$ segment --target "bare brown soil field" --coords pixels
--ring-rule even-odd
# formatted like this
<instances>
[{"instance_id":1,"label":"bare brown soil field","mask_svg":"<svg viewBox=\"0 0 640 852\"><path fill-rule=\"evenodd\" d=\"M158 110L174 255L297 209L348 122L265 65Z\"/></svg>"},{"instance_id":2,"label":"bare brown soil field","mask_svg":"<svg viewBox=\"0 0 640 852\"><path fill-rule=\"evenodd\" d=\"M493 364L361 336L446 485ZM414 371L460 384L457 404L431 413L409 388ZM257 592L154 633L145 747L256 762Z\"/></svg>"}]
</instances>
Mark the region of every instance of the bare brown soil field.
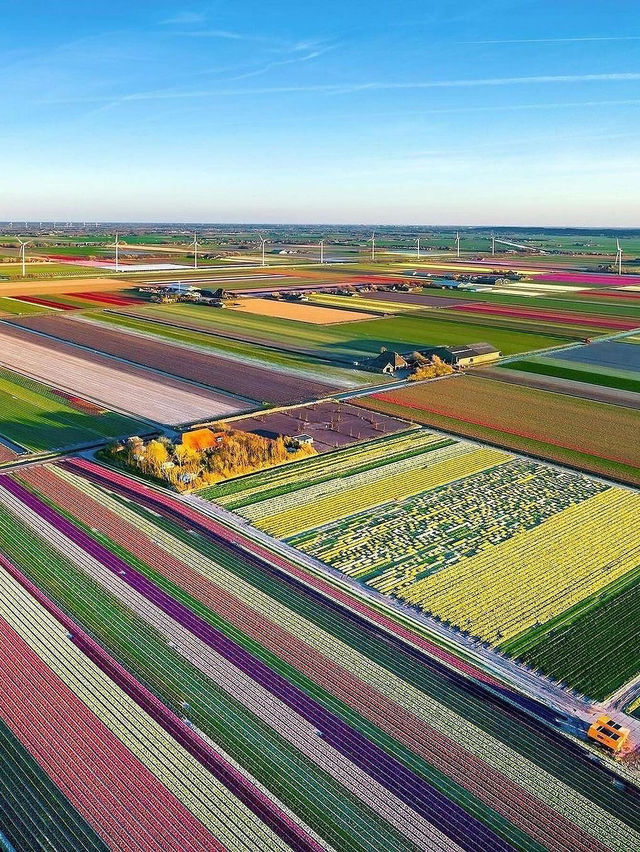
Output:
<instances>
[{"instance_id":1,"label":"bare brown soil field","mask_svg":"<svg viewBox=\"0 0 640 852\"><path fill-rule=\"evenodd\" d=\"M127 284L120 279L104 278L79 278L61 278L23 282L18 281L6 282L0 282L0 296L41 295L56 293L58 294L92 290L97 291L110 291L122 289Z\"/></svg>"},{"instance_id":2,"label":"bare brown soil field","mask_svg":"<svg viewBox=\"0 0 640 852\"><path fill-rule=\"evenodd\" d=\"M191 385L75 348L58 341L43 338L16 327L0 323L0 364L16 371L74 395L82 396L115 411L124 412L160 423L175 424L227 416L237 413L248 407L233 398Z\"/></svg>"},{"instance_id":3,"label":"bare brown soil field","mask_svg":"<svg viewBox=\"0 0 640 852\"><path fill-rule=\"evenodd\" d=\"M301 303L283 301L272 299L250 298L241 300L243 301L232 310L322 325L351 322L375 318L375 314L348 310L335 309Z\"/></svg>"},{"instance_id":4,"label":"bare brown soil field","mask_svg":"<svg viewBox=\"0 0 640 852\"><path fill-rule=\"evenodd\" d=\"M358 407L346 403L324 402L314 405L307 405L284 411L267 412L233 420L234 427L275 439L279 435L292 436L307 434L314 438L314 447L320 454L342 446L368 440L407 429L407 423L392 417L366 411Z\"/></svg>"},{"instance_id":5,"label":"bare brown soil field","mask_svg":"<svg viewBox=\"0 0 640 852\"><path fill-rule=\"evenodd\" d=\"M358 401L364 407L507 447L627 481L640 485L640 444L637 439L640 429L640 410L546 391L467 374L378 394Z\"/></svg>"},{"instance_id":6,"label":"bare brown soil field","mask_svg":"<svg viewBox=\"0 0 640 852\"><path fill-rule=\"evenodd\" d=\"M175 344L151 339L141 335L101 326L80 319L57 315L39 315L15 320L12 324L37 331L133 362L183 379L187 379L219 390L237 394L251 400L282 405L303 402L330 394L335 386L244 363L239 359L225 358L200 352Z\"/></svg>"}]
</instances>

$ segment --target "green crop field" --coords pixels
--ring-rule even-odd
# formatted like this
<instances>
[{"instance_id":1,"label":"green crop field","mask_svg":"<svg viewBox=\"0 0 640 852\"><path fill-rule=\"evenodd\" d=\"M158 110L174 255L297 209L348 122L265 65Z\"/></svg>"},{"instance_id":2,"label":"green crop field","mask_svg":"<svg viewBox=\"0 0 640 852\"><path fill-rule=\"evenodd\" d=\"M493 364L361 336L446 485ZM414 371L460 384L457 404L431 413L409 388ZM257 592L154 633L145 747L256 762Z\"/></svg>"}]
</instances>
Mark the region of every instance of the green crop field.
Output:
<instances>
[{"instance_id":1,"label":"green crop field","mask_svg":"<svg viewBox=\"0 0 640 852\"><path fill-rule=\"evenodd\" d=\"M433 289L425 288L421 292L428 295L442 295L451 300L452 306L458 301L481 302L503 305L556 310L562 310L570 312L583 312L590 315L599 315L629 317L640 317L640 302L612 297L601 296L597 297L576 293L559 293L542 296L530 296L513 293L495 293L490 291L450 290L442 294Z\"/></svg>"},{"instance_id":2,"label":"green crop field","mask_svg":"<svg viewBox=\"0 0 640 852\"><path fill-rule=\"evenodd\" d=\"M531 666L597 700L602 700L638 674L640 655L640 635L637 626L640 615L640 556L637 569L624 574L621 578L540 627L535 627L500 645L501 650L524 661Z\"/></svg>"},{"instance_id":3,"label":"green crop field","mask_svg":"<svg viewBox=\"0 0 640 852\"><path fill-rule=\"evenodd\" d=\"M6 297L0 297L0 314L27 315L41 313L48 309L45 307L21 301L17 299Z\"/></svg>"},{"instance_id":4,"label":"green crop field","mask_svg":"<svg viewBox=\"0 0 640 852\"><path fill-rule=\"evenodd\" d=\"M405 351L423 348L433 345L453 345L485 341L494 345L506 355L523 353L560 345L577 336L558 333L554 335L540 333L534 329L506 328L491 318L463 317L440 319L435 312L414 313L409 316L395 316L350 323L346 326L318 326L272 317L264 317L226 310L218 311L196 305L181 304L174 306L151 306L144 308L144 314L160 319L181 318L205 323L212 330L233 330L247 336L275 342L286 342L304 348L312 347L346 355L352 358L377 352L383 347Z\"/></svg>"},{"instance_id":5,"label":"green crop field","mask_svg":"<svg viewBox=\"0 0 640 852\"><path fill-rule=\"evenodd\" d=\"M51 262L47 263L27 262L26 276L23 280L21 264L17 263L7 263L0 265L0 276L6 276L12 280L18 279L27 281L35 279L45 279L51 277L77 277L86 276L97 277L101 275L110 275L109 271L97 269L93 267Z\"/></svg>"},{"instance_id":6,"label":"green crop field","mask_svg":"<svg viewBox=\"0 0 640 852\"><path fill-rule=\"evenodd\" d=\"M0 368L0 405L2 412L0 420L0 434L11 441L33 451L48 451L98 441L105 438L136 434L140 431L140 424L135 420L110 412L99 414L87 413L76 408L44 385Z\"/></svg>"}]
</instances>

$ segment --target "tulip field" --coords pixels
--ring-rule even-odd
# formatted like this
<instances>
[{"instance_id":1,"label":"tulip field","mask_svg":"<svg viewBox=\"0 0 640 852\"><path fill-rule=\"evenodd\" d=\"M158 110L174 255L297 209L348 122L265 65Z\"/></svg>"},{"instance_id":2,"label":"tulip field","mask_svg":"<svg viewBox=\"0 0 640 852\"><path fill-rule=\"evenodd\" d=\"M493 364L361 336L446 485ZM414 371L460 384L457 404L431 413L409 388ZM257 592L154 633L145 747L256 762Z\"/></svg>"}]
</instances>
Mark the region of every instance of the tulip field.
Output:
<instances>
[{"instance_id":1,"label":"tulip field","mask_svg":"<svg viewBox=\"0 0 640 852\"><path fill-rule=\"evenodd\" d=\"M607 769L591 762L579 746L542 723L546 708L511 692L504 684L357 597L198 510L188 499L168 495L85 459L68 459L0 475L0 728L2 839L5 848L219 850L485 850L628 850L640 846L640 804L612 783ZM428 487L433 494L476 478L506 485L505 500L518 508L511 541L545 526L550 510L534 504L536 495L547 494L558 516L607 496L607 488L572 475L560 486L549 472L537 474L526 462L483 455L478 447L444 440L425 430L414 430L340 451L345 476L366 492L368 475L396 466L398 480L410 482L408 463L430 475ZM298 463L245 478L249 488L226 482L220 500L249 511L251 496L271 502L289 493L305 496L290 476ZM312 489L328 484L331 454L309 459ZM397 500L414 500L415 482Z\"/></svg>"},{"instance_id":2,"label":"tulip field","mask_svg":"<svg viewBox=\"0 0 640 852\"><path fill-rule=\"evenodd\" d=\"M590 477L420 429L401 433L212 487L205 495L266 532L387 597L528 662L557 679L595 697L605 697L640 672L638 640L633 625L638 613L640 566L640 495ZM621 647L619 658L607 660L597 646L603 635L615 636Z\"/></svg>"},{"instance_id":3,"label":"tulip field","mask_svg":"<svg viewBox=\"0 0 640 852\"><path fill-rule=\"evenodd\" d=\"M633 270L640 234L511 231L463 228L461 257L451 230L377 226L375 248L367 229L344 226L281 226L255 227L153 225L152 231L122 222L120 266L115 276L113 235L24 223L26 275L20 267L17 228L5 227L0 333L0 852L629 852L640 849L640 280ZM418 368L435 350L454 365L453 374L430 380ZM255 447L267 438L278 442L269 467L252 468ZM604 714L629 732L605 742L594 723ZM499 358L464 362L464 350L480 340ZM622 240L623 268L612 269L617 239Z\"/></svg>"},{"instance_id":4,"label":"tulip field","mask_svg":"<svg viewBox=\"0 0 640 852\"><path fill-rule=\"evenodd\" d=\"M413 595L424 579L486 550L492 553L497 546L522 532L535 528L551 516L604 490L604 485L577 474L560 475L551 468L523 460L510 460L485 471L418 494L405 500L384 503L374 509L294 537L291 543L342 571L367 583L380 592L402 598ZM427 595L425 607L431 602Z\"/></svg>"},{"instance_id":5,"label":"tulip field","mask_svg":"<svg viewBox=\"0 0 640 852\"><path fill-rule=\"evenodd\" d=\"M249 518L258 516L253 512L268 513L272 503L268 502L271 498L280 498L283 502L286 495L291 495L301 489L326 483L329 489L333 488L336 478L369 471L439 448L453 445L456 441L421 429L411 429L398 434L351 445L327 454L320 454L306 459L303 467L295 463L226 481L200 492L201 496L214 501ZM241 510L246 505L246 511Z\"/></svg>"},{"instance_id":6,"label":"tulip field","mask_svg":"<svg viewBox=\"0 0 640 852\"><path fill-rule=\"evenodd\" d=\"M308 496L308 502L303 494L297 494L293 500L283 501L275 500L272 513L260 519L259 526L267 532L281 538L287 538L304 530L314 528L343 517L372 508L384 500L403 500L413 495L504 462L508 457L502 452L489 449L473 449L461 442L432 452L417 463L412 459L408 465L402 462L346 478L339 489L324 489L327 493L320 497L315 489Z\"/></svg>"},{"instance_id":7,"label":"tulip field","mask_svg":"<svg viewBox=\"0 0 640 852\"><path fill-rule=\"evenodd\" d=\"M481 440L633 484L640 485L640 455L637 436L640 425L640 410L620 404L611 404L513 384L471 372L459 379L434 383L416 383L410 386L361 398L357 403L368 409Z\"/></svg>"}]
</instances>

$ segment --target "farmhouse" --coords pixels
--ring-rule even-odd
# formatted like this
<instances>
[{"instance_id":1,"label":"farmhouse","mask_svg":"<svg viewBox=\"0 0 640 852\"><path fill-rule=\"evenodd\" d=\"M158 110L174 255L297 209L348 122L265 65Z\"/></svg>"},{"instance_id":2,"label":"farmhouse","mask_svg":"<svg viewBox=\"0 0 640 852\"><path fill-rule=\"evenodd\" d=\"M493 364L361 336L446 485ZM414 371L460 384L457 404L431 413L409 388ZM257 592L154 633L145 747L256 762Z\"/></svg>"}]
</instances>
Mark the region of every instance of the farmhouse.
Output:
<instances>
[{"instance_id":1,"label":"farmhouse","mask_svg":"<svg viewBox=\"0 0 640 852\"><path fill-rule=\"evenodd\" d=\"M403 370L418 366L429 361L433 356L437 356L446 364L456 367L462 367L482 365L496 360L500 357L501 352L488 343L481 342L472 344L451 346L437 346L419 350L414 352L401 354L394 351L384 350L376 356L361 362L361 367L366 370L387 374L393 374L399 370Z\"/></svg>"},{"instance_id":2,"label":"farmhouse","mask_svg":"<svg viewBox=\"0 0 640 852\"><path fill-rule=\"evenodd\" d=\"M483 342L473 344L450 346L444 346L434 347L425 350L421 350L421 354L427 357L435 355L441 358L444 362L457 367L475 366L492 362L500 358L501 352L491 345Z\"/></svg>"},{"instance_id":3,"label":"farmhouse","mask_svg":"<svg viewBox=\"0 0 640 852\"><path fill-rule=\"evenodd\" d=\"M385 350L374 357L362 362L362 365L365 369L386 374L393 374L398 370L407 368L408 364L405 358L397 352L389 351Z\"/></svg>"}]
</instances>

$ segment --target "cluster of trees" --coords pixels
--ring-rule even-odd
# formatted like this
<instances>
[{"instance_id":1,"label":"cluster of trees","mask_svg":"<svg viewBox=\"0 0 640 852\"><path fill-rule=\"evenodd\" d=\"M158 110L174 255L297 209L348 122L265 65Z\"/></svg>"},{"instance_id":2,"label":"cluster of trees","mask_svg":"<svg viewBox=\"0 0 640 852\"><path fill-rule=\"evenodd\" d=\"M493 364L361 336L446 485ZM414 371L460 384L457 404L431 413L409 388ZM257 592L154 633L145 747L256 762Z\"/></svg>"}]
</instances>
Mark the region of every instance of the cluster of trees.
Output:
<instances>
[{"instance_id":1,"label":"cluster of trees","mask_svg":"<svg viewBox=\"0 0 640 852\"><path fill-rule=\"evenodd\" d=\"M410 381L417 381L434 378L450 374L454 371L452 366L446 363L438 356L434 355L429 359L416 352L412 358L413 370L408 379Z\"/></svg>"},{"instance_id":2,"label":"cluster of trees","mask_svg":"<svg viewBox=\"0 0 640 852\"><path fill-rule=\"evenodd\" d=\"M203 450L193 449L181 443L175 443L165 436L144 442L140 437L129 438L123 443L114 442L106 447L100 455L105 461L173 488L180 491L202 487L223 480L298 459L316 453L314 447L281 438L272 439L246 432L230 429L224 425L216 427L224 432L223 438L212 447Z\"/></svg>"}]
</instances>

